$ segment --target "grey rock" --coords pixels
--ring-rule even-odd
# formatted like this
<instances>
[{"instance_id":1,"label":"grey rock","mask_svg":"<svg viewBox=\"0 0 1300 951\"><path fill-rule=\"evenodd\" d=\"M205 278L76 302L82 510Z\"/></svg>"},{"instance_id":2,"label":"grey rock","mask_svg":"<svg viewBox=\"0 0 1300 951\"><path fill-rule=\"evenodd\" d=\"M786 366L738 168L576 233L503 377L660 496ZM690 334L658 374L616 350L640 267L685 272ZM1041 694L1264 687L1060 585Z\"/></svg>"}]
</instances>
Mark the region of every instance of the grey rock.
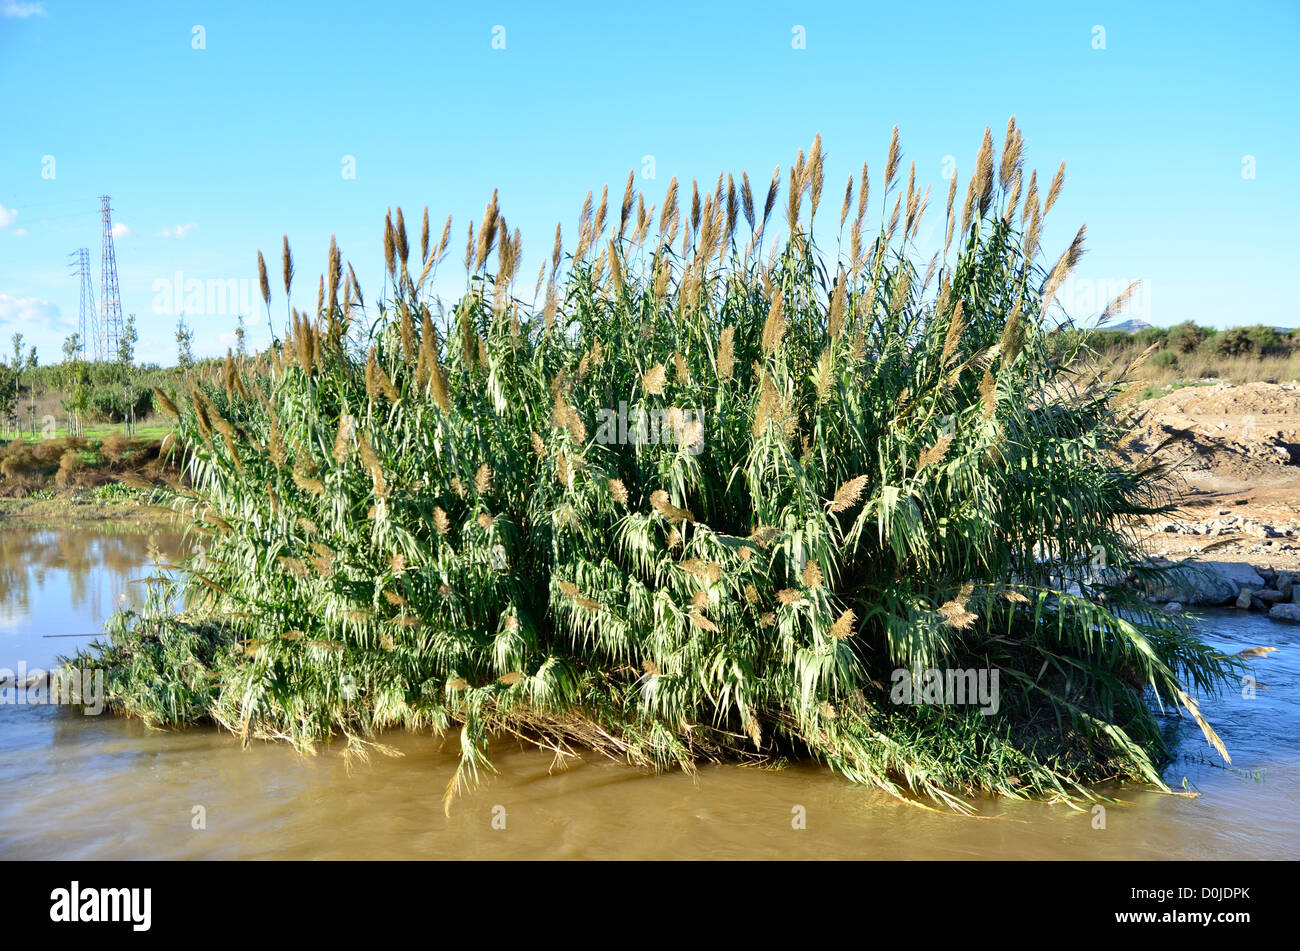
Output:
<instances>
[{"instance_id":1,"label":"grey rock","mask_svg":"<svg viewBox=\"0 0 1300 951\"><path fill-rule=\"evenodd\" d=\"M1232 603L1244 587L1253 590L1265 587L1263 580L1251 565L1230 562L1206 561L1186 563L1163 572L1158 579L1148 583L1147 593L1158 603L1177 601L1185 605L1220 605Z\"/></svg>"},{"instance_id":2,"label":"grey rock","mask_svg":"<svg viewBox=\"0 0 1300 951\"><path fill-rule=\"evenodd\" d=\"M1163 610L1167 613L1173 614L1182 613L1184 609L1182 603L1175 601L1170 601L1163 606Z\"/></svg>"},{"instance_id":3,"label":"grey rock","mask_svg":"<svg viewBox=\"0 0 1300 951\"><path fill-rule=\"evenodd\" d=\"M1235 606L1239 609L1244 610L1249 610L1252 604L1252 592L1248 589L1243 588L1238 595Z\"/></svg>"},{"instance_id":4,"label":"grey rock","mask_svg":"<svg viewBox=\"0 0 1300 951\"><path fill-rule=\"evenodd\" d=\"M1300 605L1294 604L1276 604L1269 611L1269 618L1276 620L1282 620L1300 623Z\"/></svg>"},{"instance_id":5,"label":"grey rock","mask_svg":"<svg viewBox=\"0 0 1300 951\"><path fill-rule=\"evenodd\" d=\"M1254 592L1253 595L1260 600L1270 604L1284 601L1285 599L1281 591L1273 589L1264 589L1259 591Z\"/></svg>"}]
</instances>

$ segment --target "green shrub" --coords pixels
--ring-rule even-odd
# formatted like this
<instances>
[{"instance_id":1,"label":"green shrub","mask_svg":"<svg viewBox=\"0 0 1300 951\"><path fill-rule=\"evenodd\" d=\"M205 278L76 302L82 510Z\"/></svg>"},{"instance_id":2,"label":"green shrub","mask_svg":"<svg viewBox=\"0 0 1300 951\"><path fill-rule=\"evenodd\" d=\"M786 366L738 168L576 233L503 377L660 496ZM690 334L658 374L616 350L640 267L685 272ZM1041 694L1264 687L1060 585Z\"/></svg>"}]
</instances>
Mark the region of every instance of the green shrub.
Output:
<instances>
[{"instance_id":1,"label":"green shrub","mask_svg":"<svg viewBox=\"0 0 1300 951\"><path fill-rule=\"evenodd\" d=\"M1133 472L1106 448L1126 426L1117 384L1088 384L1073 372L1084 351L1050 342L1042 311L1082 251L1082 233L1052 266L1038 261L1039 205L1027 208L1028 235L1006 197L1019 171L1017 135L997 173L988 136L966 202L952 208L953 248L936 266L910 258L922 200L889 161L880 236L862 235L867 205L844 199L842 258L827 260L810 236L823 185L819 144L793 168L781 236L774 196L727 184L678 206L675 181L657 223L631 188L621 204L584 207L576 249L556 252L538 281L541 306L521 304L520 240L491 203L467 252L467 294L447 312L421 288L446 251L445 240L412 260L401 215L385 229L392 297L367 314L333 247L324 308L315 319L299 314L268 375L253 375L231 360L219 385L198 384L177 412L195 497L184 500L205 546L175 583L187 602L184 620L165 616L166 595L146 615L117 620L106 652L113 708L168 723L209 717L242 735L286 739L304 748L335 735L360 752L382 728L461 728L462 765L447 795L488 767L486 737L504 731L556 750L586 745L641 765L691 768L704 759L813 756L856 781L961 807L958 794L1091 795L1087 784L1122 776L1157 784L1166 746L1142 691L1200 717L1184 691L1216 686L1234 669L1186 627L1110 582L1141 568L1133 520L1168 508L1160 467ZM996 716L969 706L895 703L894 680L929 670L998 670L1001 694Z\"/></svg>"}]
</instances>

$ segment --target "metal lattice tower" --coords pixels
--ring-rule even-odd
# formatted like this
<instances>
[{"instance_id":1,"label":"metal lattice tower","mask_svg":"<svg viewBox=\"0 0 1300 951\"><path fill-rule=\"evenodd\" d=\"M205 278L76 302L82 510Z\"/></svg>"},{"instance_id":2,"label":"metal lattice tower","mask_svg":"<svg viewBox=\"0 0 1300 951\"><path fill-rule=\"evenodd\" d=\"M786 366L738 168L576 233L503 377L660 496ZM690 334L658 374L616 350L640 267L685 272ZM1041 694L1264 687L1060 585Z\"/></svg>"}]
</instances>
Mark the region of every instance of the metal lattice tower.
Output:
<instances>
[{"instance_id":1,"label":"metal lattice tower","mask_svg":"<svg viewBox=\"0 0 1300 951\"><path fill-rule=\"evenodd\" d=\"M90 252L88 248L79 248L69 256L75 259L72 265L74 273L79 277L80 285L79 357L85 360L88 346L93 346L96 359L100 358L99 349L100 330L90 263Z\"/></svg>"},{"instance_id":2,"label":"metal lattice tower","mask_svg":"<svg viewBox=\"0 0 1300 951\"><path fill-rule=\"evenodd\" d=\"M96 344L96 358L103 360L116 360L118 347L123 333L123 320L111 219L110 196L100 196L103 229L102 234L102 262L101 295L99 311L99 331Z\"/></svg>"}]
</instances>

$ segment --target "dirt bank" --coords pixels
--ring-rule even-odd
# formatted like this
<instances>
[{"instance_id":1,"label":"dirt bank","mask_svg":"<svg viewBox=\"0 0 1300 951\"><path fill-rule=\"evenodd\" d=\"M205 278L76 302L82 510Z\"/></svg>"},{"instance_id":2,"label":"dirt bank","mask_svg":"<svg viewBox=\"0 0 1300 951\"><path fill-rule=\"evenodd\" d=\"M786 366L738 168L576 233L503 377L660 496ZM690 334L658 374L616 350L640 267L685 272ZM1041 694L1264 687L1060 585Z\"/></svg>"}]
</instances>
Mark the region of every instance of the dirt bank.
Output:
<instances>
[{"instance_id":1,"label":"dirt bank","mask_svg":"<svg viewBox=\"0 0 1300 951\"><path fill-rule=\"evenodd\" d=\"M1175 466L1183 506L1175 518L1151 519L1148 549L1154 554L1165 554L1176 558L1198 553L1213 543L1222 543L1212 552L1216 560L1243 561L1262 567L1300 569L1300 384L1256 383L1185 387L1140 404L1139 432L1127 447L1134 460L1148 455L1166 440L1172 439L1158 455Z\"/></svg>"}]
</instances>

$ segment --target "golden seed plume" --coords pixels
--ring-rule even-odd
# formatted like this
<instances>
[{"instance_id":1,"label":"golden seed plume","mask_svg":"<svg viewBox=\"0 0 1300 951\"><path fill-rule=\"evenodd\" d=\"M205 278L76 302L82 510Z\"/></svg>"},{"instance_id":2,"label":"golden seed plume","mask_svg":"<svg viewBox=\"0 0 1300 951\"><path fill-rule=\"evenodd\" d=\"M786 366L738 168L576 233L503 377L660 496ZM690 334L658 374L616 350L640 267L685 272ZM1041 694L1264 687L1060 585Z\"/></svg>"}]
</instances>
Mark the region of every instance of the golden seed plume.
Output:
<instances>
[{"instance_id":1,"label":"golden seed plume","mask_svg":"<svg viewBox=\"0 0 1300 951\"><path fill-rule=\"evenodd\" d=\"M664 364L657 364L643 374L641 380L642 386L649 395L659 395L663 393L666 380L666 373Z\"/></svg>"},{"instance_id":2,"label":"golden seed plume","mask_svg":"<svg viewBox=\"0 0 1300 951\"><path fill-rule=\"evenodd\" d=\"M292 256L288 239L287 234L283 236L282 257L282 277L285 289L286 299L290 294L292 282L294 274L294 266Z\"/></svg>"},{"instance_id":3,"label":"golden seed plume","mask_svg":"<svg viewBox=\"0 0 1300 951\"><path fill-rule=\"evenodd\" d=\"M830 512L838 514L852 507L858 503L869 480L869 476L861 475L849 480L840 486L836 492L830 506Z\"/></svg>"},{"instance_id":4,"label":"golden seed plume","mask_svg":"<svg viewBox=\"0 0 1300 951\"><path fill-rule=\"evenodd\" d=\"M259 283L262 297L268 308L270 303L270 294L269 281L264 258L262 253L259 249L257 255L259 278Z\"/></svg>"},{"instance_id":5,"label":"golden seed plume","mask_svg":"<svg viewBox=\"0 0 1300 951\"><path fill-rule=\"evenodd\" d=\"M779 347L784 337L787 326L784 314L782 289L778 289L774 295L769 310L762 332L762 346L764 354L770 356L774 354Z\"/></svg>"},{"instance_id":6,"label":"golden seed plume","mask_svg":"<svg viewBox=\"0 0 1300 951\"><path fill-rule=\"evenodd\" d=\"M765 225L770 216L772 210L774 206L779 189L780 179L780 165L775 168L771 181L765 202L762 220L763 225Z\"/></svg>"},{"instance_id":7,"label":"golden seed plume","mask_svg":"<svg viewBox=\"0 0 1300 951\"><path fill-rule=\"evenodd\" d=\"M723 329L720 337L717 360L717 372L720 380L728 380L732 378L734 371L735 357L734 344L735 326L728 326Z\"/></svg>"},{"instance_id":8,"label":"golden seed plume","mask_svg":"<svg viewBox=\"0 0 1300 951\"><path fill-rule=\"evenodd\" d=\"M886 192L891 188L897 172L901 156L900 147L899 128L896 124L893 128L886 166L884 187Z\"/></svg>"},{"instance_id":9,"label":"golden seed plume","mask_svg":"<svg viewBox=\"0 0 1300 951\"><path fill-rule=\"evenodd\" d=\"M1045 217L1057 199L1064 183L1065 163L1066 162L1062 161L1055 176L1049 188L1041 214Z\"/></svg>"},{"instance_id":10,"label":"golden seed plume","mask_svg":"<svg viewBox=\"0 0 1300 951\"><path fill-rule=\"evenodd\" d=\"M941 462L945 457L953 440L953 436L945 434L932 446L923 452L918 459L917 472L922 471L929 466Z\"/></svg>"},{"instance_id":11,"label":"golden seed plume","mask_svg":"<svg viewBox=\"0 0 1300 951\"><path fill-rule=\"evenodd\" d=\"M831 637L837 640L842 640L852 636L854 633L854 626L856 622L856 614L851 608L841 613L830 629L829 633Z\"/></svg>"}]
</instances>

